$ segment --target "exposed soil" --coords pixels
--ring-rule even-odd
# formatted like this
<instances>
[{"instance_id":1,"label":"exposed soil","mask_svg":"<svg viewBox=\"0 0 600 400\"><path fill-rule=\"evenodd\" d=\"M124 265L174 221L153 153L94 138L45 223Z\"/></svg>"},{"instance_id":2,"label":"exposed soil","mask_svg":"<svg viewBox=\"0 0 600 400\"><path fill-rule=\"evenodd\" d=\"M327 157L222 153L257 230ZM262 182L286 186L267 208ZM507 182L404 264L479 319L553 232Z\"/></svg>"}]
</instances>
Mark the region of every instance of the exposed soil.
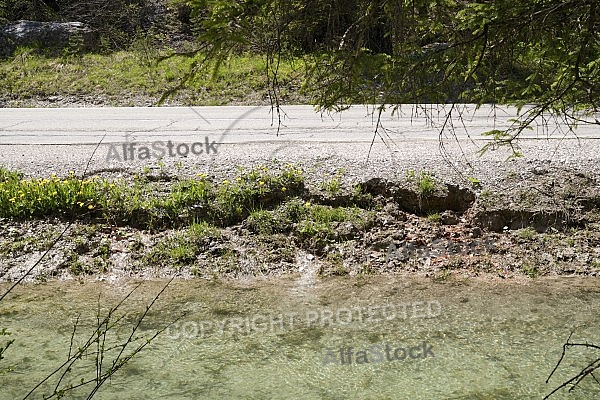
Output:
<instances>
[{"instance_id":1,"label":"exposed soil","mask_svg":"<svg viewBox=\"0 0 600 400\"><path fill-rule=\"evenodd\" d=\"M157 105L160 97L148 95L142 92L136 93L122 93L118 95L108 95L100 93L83 95L66 94L47 96L34 96L27 98L0 93L0 108L78 108L101 107L149 107ZM214 97L209 104L220 103L232 106L241 105L248 106L258 106L271 105L268 94L265 90L249 93L238 99L224 96L220 98ZM207 99L201 98L194 91L183 89L172 98L167 99L162 105L166 106L202 106L207 104ZM292 104L308 104L310 98L296 91L291 90L279 99L281 105Z\"/></svg>"},{"instance_id":2,"label":"exposed soil","mask_svg":"<svg viewBox=\"0 0 600 400\"><path fill-rule=\"evenodd\" d=\"M399 273L410 273L437 279L453 277L510 278L562 275L600 276L600 185L595 179L578 172L540 169L527 180L508 175L502 185L510 189L494 191L480 188L467 188L449 184L438 184L432 193L420 194L414 184L374 178L361 182L363 192L373 197L369 204L358 204L347 189L335 194L308 187L299 198L309 203L336 206L357 205L361 208L373 210L372 218L359 226L351 222L333 222L329 233L300 236L294 228L269 234L259 233L249 220L223 227L218 234L208 234L194 243L196 250L191 257L176 259L150 255L158 244L185 233L185 229L152 231L126 226L118 227L92 221L75 221L28 277L28 280L67 279L95 276L99 279L113 279L121 277L162 277L169 276L213 278L226 277L235 278L279 275L298 272L310 280L317 276ZM0 279L6 281L17 280L38 260L69 223L61 220L19 221L0 219Z\"/></svg>"}]
</instances>

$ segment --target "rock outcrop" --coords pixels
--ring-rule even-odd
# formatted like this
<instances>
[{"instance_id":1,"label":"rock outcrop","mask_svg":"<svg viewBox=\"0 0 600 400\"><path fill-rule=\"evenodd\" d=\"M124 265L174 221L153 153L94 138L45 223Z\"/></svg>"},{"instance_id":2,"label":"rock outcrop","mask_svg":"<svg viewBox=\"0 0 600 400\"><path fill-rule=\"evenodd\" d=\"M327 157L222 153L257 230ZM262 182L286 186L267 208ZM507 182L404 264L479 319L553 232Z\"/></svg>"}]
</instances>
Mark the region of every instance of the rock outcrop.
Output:
<instances>
[{"instance_id":1,"label":"rock outcrop","mask_svg":"<svg viewBox=\"0 0 600 400\"><path fill-rule=\"evenodd\" d=\"M71 46L75 46L85 48L89 48L93 46L95 40L95 36L93 31L83 23L79 22L45 22L20 20L22 21L11 23L0 28L0 56L6 57L12 54L17 47L22 46L31 46L46 49L59 50Z\"/></svg>"}]
</instances>

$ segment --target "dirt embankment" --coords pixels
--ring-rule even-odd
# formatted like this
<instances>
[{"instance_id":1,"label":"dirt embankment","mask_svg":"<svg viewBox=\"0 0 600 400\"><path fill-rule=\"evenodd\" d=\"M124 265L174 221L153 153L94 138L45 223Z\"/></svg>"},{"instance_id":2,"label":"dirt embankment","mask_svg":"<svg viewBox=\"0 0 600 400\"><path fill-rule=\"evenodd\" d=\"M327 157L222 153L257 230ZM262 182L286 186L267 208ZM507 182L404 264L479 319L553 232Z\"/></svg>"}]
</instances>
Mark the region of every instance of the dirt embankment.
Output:
<instances>
[{"instance_id":1,"label":"dirt embankment","mask_svg":"<svg viewBox=\"0 0 600 400\"><path fill-rule=\"evenodd\" d=\"M117 226L100 221L76 221L30 274L29 280L59 279L88 276L110 279L126 276L146 277L171 276L212 278L221 277L252 277L299 273L308 277L381 273L410 273L440 279L456 276L494 278L513 278L549 275L600 275L600 185L591 177L570 170L552 171L541 168L526 181L509 175L503 182L505 190L493 191L479 187L476 182L469 188L439 183L429 186L419 180L396 182L374 177L360 183L360 197L355 186L349 190L331 190L303 185L295 198L273 198L272 204L263 204L263 213L250 215L243 220L193 233L189 228L152 229L124 224ZM0 279L16 280L39 259L69 223L63 220L14 221L0 220ZM322 212L340 207L337 217L321 223L292 216L300 208L318 206Z\"/></svg>"}]
</instances>

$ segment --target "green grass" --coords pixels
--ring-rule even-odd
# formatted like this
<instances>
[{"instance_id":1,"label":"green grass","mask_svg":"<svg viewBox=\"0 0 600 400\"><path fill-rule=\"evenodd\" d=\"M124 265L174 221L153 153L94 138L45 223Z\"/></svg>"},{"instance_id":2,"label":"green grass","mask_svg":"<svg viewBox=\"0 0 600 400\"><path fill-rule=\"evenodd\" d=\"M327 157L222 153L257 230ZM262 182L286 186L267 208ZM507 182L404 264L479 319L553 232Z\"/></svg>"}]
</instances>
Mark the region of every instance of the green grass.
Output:
<instances>
[{"instance_id":1,"label":"green grass","mask_svg":"<svg viewBox=\"0 0 600 400\"><path fill-rule=\"evenodd\" d=\"M220 231L215 227L205 222L194 223L185 229L160 241L157 245L152 247L151 251L144 256L144 262L155 265L164 265L168 259L173 265L178 266L192 264L195 260L197 255L201 253L202 249L202 240L206 238L213 237L217 238L220 237Z\"/></svg>"},{"instance_id":2,"label":"green grass","mask_svg":"<svg viewBox=\"0 0 600 400\"><path fill-rule=\"evenodd\" d=\"M178 222L188 224L195 220L205 220L226 225L243 220L254 211L266 205L277 204L302 192L304 180L302 170L288 164L277 172L270 172L264 167L257 167L247 172L243 171L232 183L227 180L218 183L209 181L205 175L173 183L166 189L158 183L150 183L139 177L131 182L123 180L109 181L105 179L80 179L71 174L65 178L52 177L43 179L22 179L20 174L0 168L0 217L26 219L45 217L96 218L116 224L148 227L177 225Z\"/></svg>"},{"instance_id":3,"label":"green grass","mask_svg":"<svg viewBox=\"0 0 600 400\"><path fill-rule=\"evenodd\" d=\"M524 262L522 266L522 271L523 273L531 278L534 278L538 276L540 272L538 267L529 263Z\"/></svg>"},{"instance_id":4,"label":"green grass","mask_svg":"<svg viewBox=\"0 0 600 400\"><path fill-rule=\"evenodd\" d=\"M413 170L408 170L406 174L407 176L407 181L415 185L417 193L422 197L426 197L431 195L435 192L436 188L436 180L432 175L425 171L421 171L417 173Z\"/></svg>"},{"instance_id":5,"label":"green grass","mask_svg":"<svg viewBox=\"0 0 600 400\"><path fill-rule=\"evenodd\" d=\"M356 207L333 207L324 205L314 204L295 198L287 201L274 210L256 210L248 217L247 222L250 229L256 233L263 234L270 234L280 232L294 232L301 238L307 239L318 236L327 236L333 233L332 224L336 222L351 222L359 229L363 230L368 228L373 222L375 215L374 211L369 211Z\"/></svg>"},{"instance_id":6,"label":"green grass","mask_svg":"<svg viewBox=\"0 0 600 400\"><path fill-rule=\"evenodd\" d=\"M347 171L343 168L339 168L334 177L326 181L321 183L321 189L333 195L338 194L341 190L342 185L341 184L341 178Z\"/></svg>"},{"instance_id":7,"label":"green grass","mask_svg":"<svg viewBox=\"0 0 600 400\"><path fill-rule=\"evenodd\" d=\"M275 232L277 228L276 227L277 222L272 212L265 210L258 210L251 213L247 221L250 229L256 233L267 235L271 234Z\"/></svg>"},{"instance_id":8,"label":"green grass","mask_svg":"<svg viewBox=\"0 0 600 400\"><path fill-rule=\"evenodd\" d=\"M33 97L45 98L52 95L69 96L100 96L108 99L110 104L134 105L136 97L148 97L157 101L163 93L176 86L180 78L184 76L194 61L200 61L203 57L201 53L194 57L176 56L157 62L155 57L166 53L152 52L148 54L143 50L134 46L130 51L121 51L109 54L85 54L76 56L48 57L29 49L21 49L13 56L0 62L0 97L23 100ZM247 101L253 97L256 102L263 102L267 97L267 80L264 72L265 62L259 55L241 54L230 58L223 66L222 70L213 76L212 72L214 65L207 65L205 72L188 81L188 87L180 92L176 99L185 104L220 105ZM289 91L300 86L300 65L283 60L279 66L279 81L282 85L283 101Z\"/></svg>"},{"instance_id":9,"label":"green grass","mask_svg":"<svg viewBox=\"0 0 600 400\"><path fill-rule=\"evenodd\" d=\"M220 228L239 224L260 235L282 234L297 238L304 245L313 248L321 248L328 243L344 239L337 234L337 224L351 222L350 233L369 230L375 222L376 212L356 205L332 207L307 201L302 169L290 164L271 170L261 165L250 169L239 168L234 179L217 181L201 173L193 178L162 182L153 181L141 174L129 179L108 180L99 178L81 179L74 176L28 179L18 173L0 167L0 218L19 220L31 220L57 217L68 220L81 220L85 223L74 227L74 246L64 264L75 276L90 271L80 256L93 252L98 260L97 269L102 270L109 266L110 242L93 241L94 233L101 224L156 230L172 229L176 232L166 236L145 254L142 261L152 265L166 264L178 268L184 265L195 265L198 255L207 249L207 238L221 238ZM0 253L4 254L25 249L30 242L0 244ZM235 270L233 260L238 255L232 253L229 261L223 261L220 254L215 255L215 262L222 262L219 267L231 271ZM131 243L132 251L143 253L146 247L140 236Z\"/></svg>"},{"instance_id":10,"label":"green grass","mask_svg":"<svg viewBox=\"0 0 600 400\"><path fill-rule=\"evenodd\" d=\"M333 207L306 202L297 196L304 193L304 177L301 169L289 164L276 171L270 171L262 165L247 171L241 168L237 177L231 181L214 182L207 179L206 175L200 174L194 179L187 179L167 184L151 182L140 176L132 180L80 179L71 174L64 178L25 179L18 173L0 167L0 218L31 219L47 217L88 218L115 224L148 227L189 225L195 221L204 221L225 226L242 221L247 218L249 227L257 233L267 234L288 229L296 223L298 232L311 236L321 232L330 231L330 225L335 222L352 221L358 229L363 229L370 224L374 216L373 212L356 207Z\"/></svg>"},{"instance_id":11,"label":"green grass","mask_svg":"<svg viewBox=\"0 0 600 400\"><path fill-rule=\"evenodd\" d=\"M535 237L536 233L537 233L535 229L531 227L527 227L527 228L522 229L518 232L518 236L522 239L525 240L531 240Z\"/></svg>"},{"instance_id":12,"label":"green grass","mask_svg":"<svg viewBox=\"0 0 600 400\"><path fill-rule=\"evenodd\" d=\"M341 189L341 183L339 178L335 177L321 184L321 188L325 191L330 193L334 195L338 193Z\"/></svg>"},{"instance_id":13,"label":"green grass","mask_svg":"<svg viewBox=\"0 0 600 400\"><path fill-rule=\"evenodd\" d=\"M8 236L5 241L0 241L0 255L5 256L12 254L17 255L25 252L46 250L53 242L59 233L56 229L50 228L40 233L33 236L22 236L16 237L12 240Z\"/></svg>"},{"instance_id":14,"label":"green grass","mask_svg":"<svg viewBox=\"0 0 600 400\"><path fill-rule=\"evenodd\" d=\"M72 275L76 276L86 274L93 272L79 259L79 255L75 252L68 252L66 256L65 264L68 269Z\"/></svg>"},{"instance_id":15,"label":"green grass","mask_svg":"<svg viewBox=\"0 0 600 400\"><path fill-rule=\"evenodd\" d=\"M442 219L440 214L438 213L427 214L427 219L429 222L438 224L441 223Z\"/></svg>"}]
</instances>

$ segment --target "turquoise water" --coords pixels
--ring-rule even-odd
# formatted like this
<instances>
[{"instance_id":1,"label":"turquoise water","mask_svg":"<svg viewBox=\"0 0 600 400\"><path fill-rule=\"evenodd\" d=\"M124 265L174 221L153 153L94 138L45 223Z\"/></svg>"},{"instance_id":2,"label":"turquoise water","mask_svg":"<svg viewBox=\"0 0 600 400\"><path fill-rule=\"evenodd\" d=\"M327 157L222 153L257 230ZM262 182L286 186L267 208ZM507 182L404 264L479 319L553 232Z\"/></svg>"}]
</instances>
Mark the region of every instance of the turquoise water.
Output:
<instances>
[{"instance_id":1,"label":"turquoise water","mask_svg":"<svg viewBox=\"0 0 600 400\"><path fill-rule=\"evenodd\" d=\"M161 334L100 389L94 399L137 398L185 399L199 398L285 399L290 398L333 399L540 399L600 354L582 349L569 350L563 365L548 385L544 382L558 360L567 337L574 330L573 341L600 343L600 280L574 278L544 279L515 283L466 280L435 283L429 280L379 276L329 279L303 286L294 278L259 281L214 283L198 280L173 282L149 313L140 331L147 336L180 316L179 323ZM79 283L73 281L21 286L0 305L0 326L8 329L16 341L1 362L0 369L11 366L13 371L0 376L0 399L22 399L33 386L66 360L75 318L81 316L74 343L76 348L93 329L99 303L100 315L126 295L137 282L133 281ZM125 317L107 336L107 343L123 343L140 315L165 282L152 281L144 282L116 314ZM600 399L600 386L587 379L573 393L560 392L555 399ZM64 378L63 383L77 383L78 377L95 375L94 357L82 358L73 378ZM52 391L46 385L29 398L41 398ZM90 388L73 392L69 398L86 398ZM114 349L106 352L107 359L116 354ZM423 347L430 349L423 359Z\"/></svg>"}]
</instances>

